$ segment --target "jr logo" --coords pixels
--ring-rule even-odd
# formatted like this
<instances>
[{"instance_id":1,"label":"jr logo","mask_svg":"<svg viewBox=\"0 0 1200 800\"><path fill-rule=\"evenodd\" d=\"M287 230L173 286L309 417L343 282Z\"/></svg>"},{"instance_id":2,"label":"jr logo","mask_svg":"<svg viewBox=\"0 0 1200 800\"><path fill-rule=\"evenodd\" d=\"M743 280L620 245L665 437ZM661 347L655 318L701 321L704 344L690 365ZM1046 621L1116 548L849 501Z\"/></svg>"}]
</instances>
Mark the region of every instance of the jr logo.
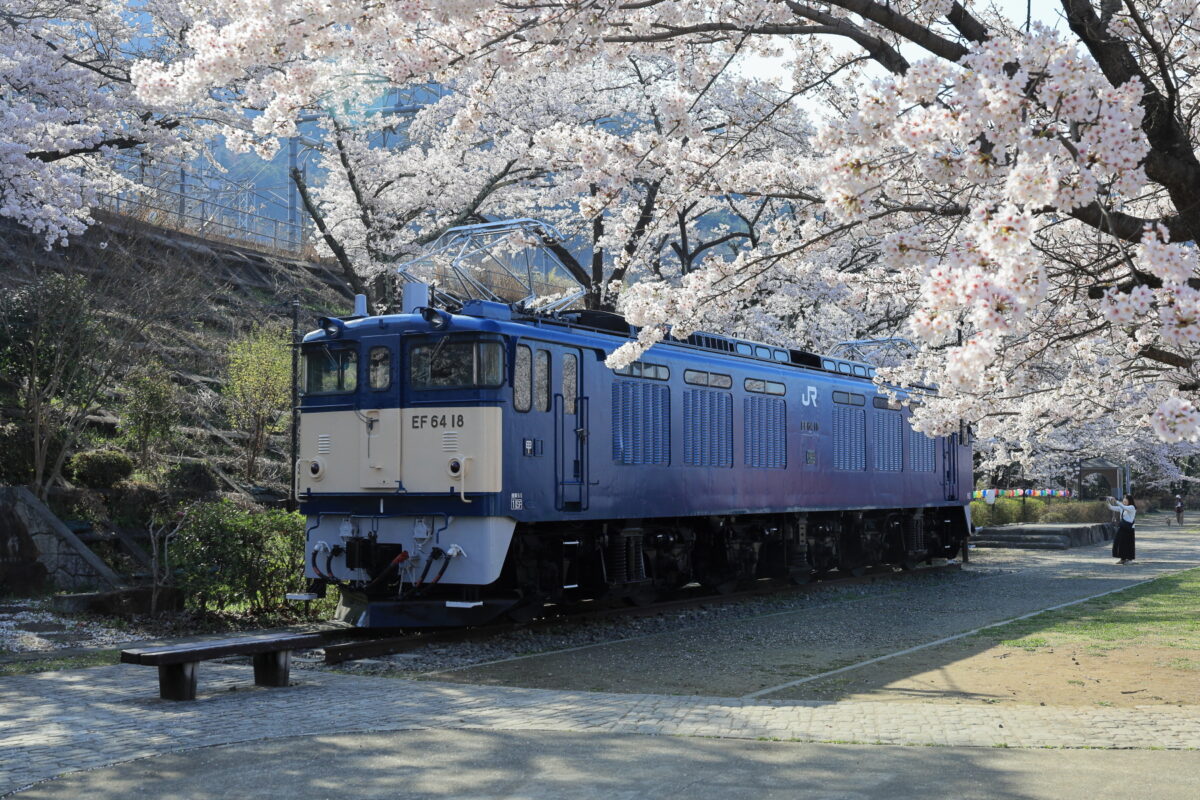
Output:
<instances>
[{"instance_id":1,"label":"jr logo","mask_svg":"<svg viewBox=\"0 0 1200 800\"><path fill-rule=\"evenodd\" d=\"M801 401L804 406L811 406L816 407L818 403L818 389L814 386L808 386L805 393L801 398Z\"/></svg>"}]
</instances>

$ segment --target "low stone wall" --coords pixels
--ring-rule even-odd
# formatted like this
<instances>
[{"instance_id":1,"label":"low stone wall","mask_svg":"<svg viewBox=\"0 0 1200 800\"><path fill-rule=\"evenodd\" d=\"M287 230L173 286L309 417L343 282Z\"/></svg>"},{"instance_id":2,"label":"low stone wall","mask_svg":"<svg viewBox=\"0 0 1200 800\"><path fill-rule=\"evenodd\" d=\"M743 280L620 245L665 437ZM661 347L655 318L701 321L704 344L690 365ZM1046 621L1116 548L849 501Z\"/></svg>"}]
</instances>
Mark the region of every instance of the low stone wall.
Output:
<instances>
[{"instance_id":1,"label":"low stone wall","mask_svg":"<svg viewBox=\"0 0 1200 800\"><path fill-rule=\"evenodd\" d=\"M988 547L1030 549L1066 549L1111 541L1116 531L1116 525L1111 523L1082 523L1078 524L1021 524L978 528L971 542L978 547Z\"/></svg>"},{"instance_id":2,"label":"low stone wall","mask_svg":"<svg viewBox=\"0 0 1200 800\"><path fill-rule=\"evenodd\" d=\"M0 584L6 593L29 593L51 588L67 589L116 588L122 583L119 577L28 490L20 487L0 487Z\"/></svg>"}]
</instances>

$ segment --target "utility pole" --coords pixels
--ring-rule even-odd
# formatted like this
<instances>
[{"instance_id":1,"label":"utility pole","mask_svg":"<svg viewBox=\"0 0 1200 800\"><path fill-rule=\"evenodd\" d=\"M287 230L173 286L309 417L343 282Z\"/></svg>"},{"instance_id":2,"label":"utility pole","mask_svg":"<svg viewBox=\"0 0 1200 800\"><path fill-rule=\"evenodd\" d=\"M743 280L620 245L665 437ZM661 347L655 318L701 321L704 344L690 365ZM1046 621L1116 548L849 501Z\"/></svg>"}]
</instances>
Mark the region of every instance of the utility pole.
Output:
<instances>
[{"instance_id":1,"label":"utility pole","mask_svg":"<svg viewBox=\"0 0 1200 800\"><path fill-rule=\"evenodd\" d=\"M297 481L299 410L299 374L300 342L299 319L300 303L298 299L294 299L291 304L292 312L292 365L291 398L290 453L291 474L289 488L288 510L295 512L298 507L298 500L296 490Z\"/></svg>"}]
</instances>

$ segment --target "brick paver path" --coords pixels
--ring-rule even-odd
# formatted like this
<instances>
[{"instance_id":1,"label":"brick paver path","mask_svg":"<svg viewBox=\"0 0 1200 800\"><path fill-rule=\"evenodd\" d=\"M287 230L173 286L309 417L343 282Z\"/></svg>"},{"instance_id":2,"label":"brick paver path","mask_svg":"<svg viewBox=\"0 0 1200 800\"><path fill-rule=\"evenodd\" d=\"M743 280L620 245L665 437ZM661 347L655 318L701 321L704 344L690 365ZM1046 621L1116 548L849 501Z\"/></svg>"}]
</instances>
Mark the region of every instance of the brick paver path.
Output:
<instances>
[{"instance_id":1,"label":"brick paver path","mask_svg":"<svg viewBox=\"0 0 1200 800\"><path fill-rule=\"evenodd\" d=\"M317 672L294 673L298 684L288 689L254 689L249 667L205 663L201 668L201 697L193 704L158 700L153 669L119 666L8 678L0 684L0 795L59 774L182 749L280 736L429 727L466 727L780 739L874 743L1035 747L1200 748L1200 709L1157 706L1133 709L927 704L897 702L779 703L674 696L579 693L412 681Z\"/></svg>"}]
</instances>

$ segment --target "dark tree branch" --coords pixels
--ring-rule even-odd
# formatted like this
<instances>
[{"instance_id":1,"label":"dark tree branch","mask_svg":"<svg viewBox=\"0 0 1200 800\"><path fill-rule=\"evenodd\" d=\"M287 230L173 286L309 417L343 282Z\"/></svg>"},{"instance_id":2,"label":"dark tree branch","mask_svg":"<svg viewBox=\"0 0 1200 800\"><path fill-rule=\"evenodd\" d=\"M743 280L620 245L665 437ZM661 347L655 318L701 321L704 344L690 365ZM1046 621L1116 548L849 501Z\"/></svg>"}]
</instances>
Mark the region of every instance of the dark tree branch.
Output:
<instances>
[{"instance_id":1,"label":"dark tree branch","mask_svg":"<svg viewBox=\"0 0 1200 800\"><path fill-rule=\"evenodd\" d=\"M980 44L990 38L990 34L986 26L973 17L960 3L955 1L947 15L947 20L968 40Z\"/></svg>"},{"instance_id":2,"label":"dark tree branch","mask_svg":"<svg viewBox=\"0 0 1200 800\"><path fill-rule=\"evenodd\" d=\"M339 157L339 161L343 169L359 210L359 217L365 228L370 231L372 224L370 209L360 188L356 173L350 161L348 152L343 139L344 131L343 127L335 120L333 124L335 132L334 141Z\"/></svg>"},{"instance_id":3,"label":"dark tree branch","mask_svg":"<svg viewBox=\"0 0 1200 800\"><path fill-rule=\"evenodd\" d=\"M1182 369L1190 369L1195 362L1190 358L1163 349L1155 346L1144 346L1139 352L1139 355L1148 359L1174 367Z\"/></svg>"},{"instance_id":4,"label":"dark tree branch","mask_svg":"<svg viewBox=\"0 0 1200 800\"><path fill-rule=\"evenodd\" d=\"M341 267L344 275L355 293L367 296L370 304L369 291L364 283L353 267L343 245L330 231L323 217L311 197L303 175L297 167L291 167L290 174L307 212Z\"/></svg>"},{"instance_id":5,"label":"dark tree branch","mask_svg":"<svg viewBox=\"0 0 1200 800\"><path fill-rule=\"evenodd\" d=\"M1085 206L1073 209L1069 212L1070 216L1094 228L1124 241L1136 243L1141 241L1147 225L1162 225L1168 230L1170 241L1184 241L1191 239L1177 215L1161 219L1146 219L1103 207L1096 201ZM1042 209L1048 213L1058 209Z\"/></svg>"},{"instance_id":6,"label":"dark tree branch","mask_svg":"<svg viewBox=\"0 0 1200 800\"><path fill-rule=\"evenodd\" d=\"M877 62L893 74L905 74L910 64L899 51L878 37L870 35L851 22L794 0L784 0L788 8L798 16L826 26L829 30L822 32L841 36L855 42L861 47Z\"/></svg>"},{"instance_id":7,"label":"dark tree branch","mask_svg":"<svg viewBox=\"0 0 1200 800\"><path fill-rule=\"evenodd\" d=\"M1144 111L1142 126L1152 150L1143 163L1147 176L1167 190L1190 240L1200 240L1200 163L1197 159L1188 132L1176 116L1169 102L1144 72L1125 43L1110 35L1088 0L1061 0L1069 26L1087 48L1112 86L1120 86L1130 80L1139 79L1143 87L1142 107Z\"/></svg>"},{"instance_id":8,"label":"dark tree branch","mask_svg":"<svg viewBox=\"0 0 1200 800\"><path fill-rule=\"evenodd\" d=\"M1154 56L1159 69L1159 73L1167 94L1168 104L1173 114L1177 115L1180 107L1177 90L1171 77L1170 70L1165 57L1165 48L1157 41L1132 2L1125 0L1125 5L1129 14Z\"/></svg>"},{"instance_id":9,"label":"dark tree branch","mask_svg":"<svg viewBox=\"0 0 1200 800\"><path fill-rule=\"evenodd\" d=\"M624 265L614 269L610 280L615 283L621 283L625 277L633 256L653 219L657 198L661 185L661 180L655 180L648 185L646 195L643 199L638 220L624 247L626 260Z\"/></svg>"},{"instance_id":10,"label":"dark tree branch","mask_svg":"<svg viewBox=\"0 0 1200 800\"><path fill-rule=\"evenodd\" d=\"M118 137L104 140L93 145L61 151L34 151L27 153L27 157L46 163L51 163L78 155L93 154L99 152L102 148L109 147L120 149L128 149L144 144L143 140L127 137Z\"/></svg>"},{"instance_id":11,"label":"dark tree branch","mask_svg":"<svg viewBox=\"0 0 1200 800\"><path fill-rule=\"evenodd\" d=\"M505 164L500 172L490 178L484 184L473 198L448 222L417 238L414 243L422 246L433 242L449 229L466 223L471 219L479 215L479 209L486 200L499 188L503 185L503 181L508 177L516 163L516 159L512 159Z\"/></svg>"},{"instance_id":12,"label":"dark tree branch","mask_svg":"<svg viewBox=\"0 0 1200 800\"><path fill-rule=\"evenodd\" d=\"M869 0L827 0L830 5L837 6L856 14L881 26L937 56L955 63L969 52L963 45L940 36L927 27L914 21L894 10L890 6Z\"/></svg>"},{"instance_id":13,"label":"dark tree branch","mask_svg":"<svg viewBox=\"0 0 1200 800\"><path fill-rule=\"evenodd\" d=\"M588 284L587 307L597 310L601 305L601 294L604 281L604 253L600 243L604 233L603 213L597 213L592 219L592 233L591 279ZM594 197L598 194L598 187L593 183L590 187L590 193Z\"/></svg>"},{"instance_id":14,"label":"dark tree branch","mask_svg":"<svg viewBox=\"0 0 1200 800\"><path fill-rule=\"evenodd\" d=\"M771 36L779 35L784 36L808 34L836 34L840 32L824 26L803 25L771 24L755 26L746 26L735 23L713 22L684 26L677 26L655 23L650 25L656 32L645 34L612 35L604 37L605 42L616 43L660 42L697 34L730 33ZM624 23L619 23L614 27L627 27Z\"/></svg>"},{"instance_id":15,"label":"dark tree branch","mask_svg":"<svg viewBox=\"0 0 1200 800\"><path fill-rule=\"evenodd\" d=\"M577 259L560 241L554 238L547 233L543 233L542 244L552 252L581 286L590 286L590 276Z\"/></svg>"}]
</instances>

